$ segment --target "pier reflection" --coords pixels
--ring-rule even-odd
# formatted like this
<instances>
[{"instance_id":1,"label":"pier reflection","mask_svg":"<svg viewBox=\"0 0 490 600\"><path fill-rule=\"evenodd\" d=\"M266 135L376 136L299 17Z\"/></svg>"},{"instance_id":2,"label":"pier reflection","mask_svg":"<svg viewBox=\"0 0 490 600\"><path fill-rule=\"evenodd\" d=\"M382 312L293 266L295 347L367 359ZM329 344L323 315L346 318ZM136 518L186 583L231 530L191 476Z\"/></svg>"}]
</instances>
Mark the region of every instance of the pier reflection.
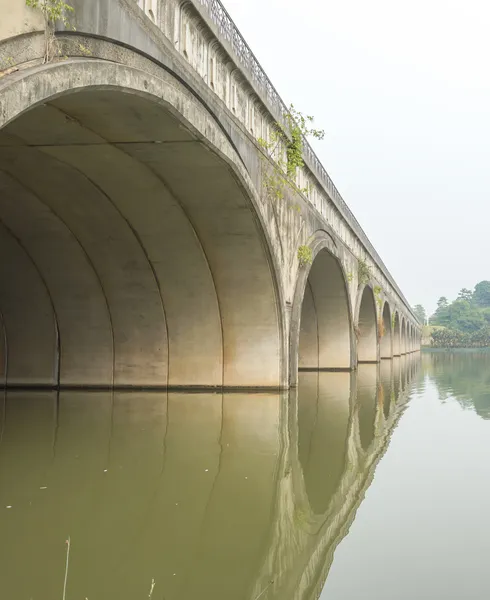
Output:
<instances>
[{"instance_id":1,"label":"pier reflection","mask_svg":"<svg viewBox=\"0 0 490 600\"><path fill-rule=\"evenodd\" d=\"M346 532L403 410L407 388L414 374L410 359L404 366L400 360L380 365L362 365L358 373L300 372L298 388L289 394L204 394L123 392L7 392L0 403L0 574L3 596L12 600L51 600L61 595L65 571L66 539L71 539L67 597L131 600L148 597L154 581L153 597L168 600L240 600L279 600L316 598L325 580L335 548Z\"/></svg>"}]
</instances>

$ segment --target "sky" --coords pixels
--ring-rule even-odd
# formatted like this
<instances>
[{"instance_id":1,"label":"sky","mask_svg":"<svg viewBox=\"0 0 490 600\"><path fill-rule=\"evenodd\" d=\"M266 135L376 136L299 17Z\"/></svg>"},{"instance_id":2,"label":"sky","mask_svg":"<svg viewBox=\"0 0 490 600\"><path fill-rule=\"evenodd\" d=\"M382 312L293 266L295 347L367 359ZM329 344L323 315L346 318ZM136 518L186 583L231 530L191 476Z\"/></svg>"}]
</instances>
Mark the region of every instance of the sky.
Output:
<instances>
[{"instance_id":1,"label":"sky","mask_svg":"<svg viewBox=\"0 0 490 600\"><path fill-rule=\"evenodd\" d=\"M483 0L413 0L409 3L389 0L223 0L223 3L286 104L293 103L302 113L314 115L317 127L325 130L325 140L311 143L341 193L412 306L421 303L431 315L441 295L453 300L463 286L472 289L477 282L490 278L490 244L488 240L490 209L490 12L490 4Z\"/></svg>"}]
</instances>

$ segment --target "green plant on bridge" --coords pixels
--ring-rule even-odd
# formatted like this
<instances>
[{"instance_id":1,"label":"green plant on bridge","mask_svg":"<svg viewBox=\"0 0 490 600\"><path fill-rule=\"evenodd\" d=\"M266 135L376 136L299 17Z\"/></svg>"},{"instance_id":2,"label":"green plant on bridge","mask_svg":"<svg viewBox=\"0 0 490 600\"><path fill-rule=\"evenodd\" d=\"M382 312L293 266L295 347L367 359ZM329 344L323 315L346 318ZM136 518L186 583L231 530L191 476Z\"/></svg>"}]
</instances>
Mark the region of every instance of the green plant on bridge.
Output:
<instances>
[{"instance_id":1,"label":"green plant on bridge","mask_svg":"<svg viewBox=\"0 0 490 600\"><path fill-rule=\"evenodd\" d=\"M396 314L394 311L391 318L391 326L394 331L396 319Z\"/></svg>"},{"instance_id":2,"label":"green plant on bridge","mask_svg":"<svg viewBox=\"0 0 490 600\"><path fill-rule=\"evenodd\" d=\"M56 44L54 32L56 22L61 22L67 28L74 30L76 29L70 24L69 15L74 12L74 8L62 0L25 0L27 6L31 8L40 10L44 16L45 26L45 46L43 63L50 62L55 56L59 55L59 49Z\"/></svg>"},{"instance_id":3,"label":"green plant on bridge","mask_svg":"<svg viewBox=\"0 0 490 600\"><path fill-rule=\"evenodd\" d=\"M359 285L366 285L370 280L372 275L370 265L369 267L364 259L358 259L358 279Z\"/></svg>"},{"instance_id":4,"label":"green plant on bridge","mask_svg":"<svg viewBox=\"0 0 490 600\"><path fill-rule=\"evenodd\" d=\"M308 246L304 245L300 245L302 246L299 246L297 254L300 265L303 266L310 264L312 264L313 256L312 249Z\"/></svg>"},{"instance_id":5,"label":"green plant on bridge","mask_svg":"<svg viewBox=\"0 0 490 600\"><path fill-rule=\"evenodd\" d=\"M312 137L321 140L324 136L324 131L312 128L313 116L305 116L291 105L284 118L284 124L276 122L270 132L268 139L258 138L258 144L264 151L262 157L262 182L265 195L271 200L282 200L288 188L294 191L299 191L304 194L309 194L309 186L298 188L296 181L297 169L304 165L303 154L303 146L305 138Z\"/></svg>"},{"instance_id":6,"label":"green plant on bridge","mask_svg":"<svg viewBox=\"0 0 490 600\"><path fill-rule=\"evenodd\" d=\"M382 288L379 286L375 286L373 290L375 298L375 300L380 310L380 312L383 304L382 292Z\"/></svg>"}]
</instances>

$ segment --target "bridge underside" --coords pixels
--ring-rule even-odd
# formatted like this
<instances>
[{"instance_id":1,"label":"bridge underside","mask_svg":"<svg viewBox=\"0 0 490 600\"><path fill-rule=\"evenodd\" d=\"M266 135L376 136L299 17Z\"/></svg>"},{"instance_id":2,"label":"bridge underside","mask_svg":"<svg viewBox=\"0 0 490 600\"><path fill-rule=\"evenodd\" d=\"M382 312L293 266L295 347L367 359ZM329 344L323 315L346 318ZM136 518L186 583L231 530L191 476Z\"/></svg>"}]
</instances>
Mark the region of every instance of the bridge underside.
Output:
<instances>
[{"instance_id":1,"label":"bridge underside","mask_svg":"<svg viewBox=\"0 0 490 600\"><path fill-rule=\"evenodd\" d=\"M2 381L8 385L87 386L177 386L277 387L281 385L280 329L274 281L264 243L249 197L229 164L209 148L190 127L185 126L164 106L139 95L106 90L91 90L60 96L21 115L0 131L0 337Z\"/></svg>"},{"instance_id":2,"label":"bridge underside","mask_svg":"<svg viewBox=\"0 0 490 600\"><path fill-rule=\"evenodd\" d=\"M344 279L338 260L330 253L326 249L322 249L315 258L308 277L302 301L298 364L300 369L351 369L351 326L349 314L349 301Z\"/></svg>"}]
</instances>

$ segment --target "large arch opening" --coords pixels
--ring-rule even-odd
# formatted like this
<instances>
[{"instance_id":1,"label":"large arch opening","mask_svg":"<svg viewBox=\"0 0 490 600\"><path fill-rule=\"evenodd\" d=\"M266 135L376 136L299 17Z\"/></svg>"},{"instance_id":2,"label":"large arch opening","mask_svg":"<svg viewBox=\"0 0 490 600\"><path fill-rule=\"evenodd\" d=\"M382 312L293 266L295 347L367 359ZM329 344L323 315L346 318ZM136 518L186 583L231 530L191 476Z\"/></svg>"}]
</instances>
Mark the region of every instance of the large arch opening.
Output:
<instances>
[{"instance_id":1,"label":"large arch opening","mask_svg":"<svg viewBox=\"0 0 490 600\"><path fill-rule=\"evenodd\" d=\"M307 278L301 308L298 353L298 369L327 369L335 370L351 368L351 331L348 296L343 273L338 260L326 249L322 249L315 258Z\"/></svg>"},{"instance_id":2,"label":"large arch opening","mask_svg":"<svg viewBox=\"0 0 490 600\"><path fill-rule=\"evenodd\" d=\"M5 115L10 121L0 132L0 256L0 308L2 315L0 337L6 339L6 385L89 386L279 387L283 385L281 328L274 275L266 239L255 206L256 199L233 148L204 107L179 88L177 83L114 65L108 70L94 61L89 71L69 61L43 69L64 72L26 80L23 99L37 96L37 105L18 115ZM85 89L79 87L86 77L91 78Z\"/></svg>"},{"instance_id":3,"label":"large arch opening","mask_svg":"<svg viewBox=\"0 0 490 600\"><path fill-rule=\"evenodd\" d=\"M377 343L377 328L376 305L373 291L370 286L365 286L362 292L359 308L358 325L358 340L357 344L358 358L358 362L377 362L378 358Z\"/></svg>"},{"instance_id":4,"label":"large arch opening","mask_svg":"<svg viewBox=\"0 0 490 600\"><path fill-rule=\"evenodd\" d=\"M380 333L380 358L385 359L391 359L393 355L393 340L392 331L391 314L389 304L385 301L382 313L382 327Z\"/></svg>"}]
</instances>

